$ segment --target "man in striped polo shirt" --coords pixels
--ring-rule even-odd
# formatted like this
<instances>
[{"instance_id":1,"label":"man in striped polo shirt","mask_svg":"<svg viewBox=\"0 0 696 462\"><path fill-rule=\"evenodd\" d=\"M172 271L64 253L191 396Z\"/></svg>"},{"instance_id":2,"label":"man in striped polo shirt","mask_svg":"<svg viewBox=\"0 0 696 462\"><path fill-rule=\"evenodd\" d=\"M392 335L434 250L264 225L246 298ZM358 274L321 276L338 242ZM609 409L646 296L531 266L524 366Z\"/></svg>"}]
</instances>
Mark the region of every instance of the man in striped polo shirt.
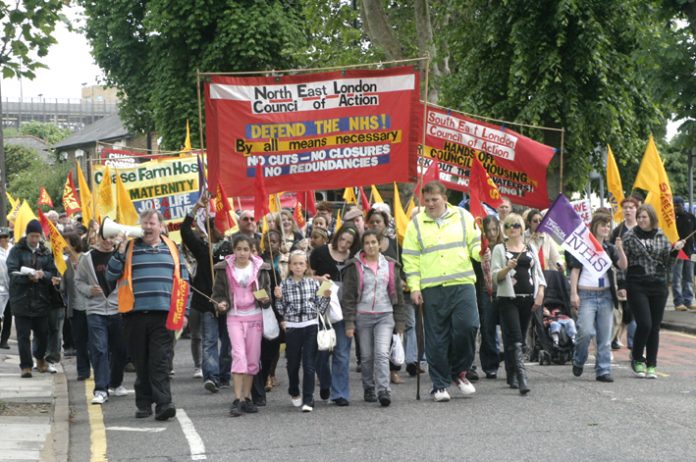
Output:
<instances>
[{"instance_id":1,"label":"man in striped polo shirt","mask_svg":"<svg viewBox=\"0 0 696 462\"><path fill-rule=\"evenodd\" d=\"M144 236L128 242L123 235L118 238L118 250L108 262L107 279L112 283L118 282L119 312L124 313L124 329L129 351L136 369L135 395L137 411L136 418L145 418L152 415L152 404L156 404L154 417L158 420L166 420L175 416L176 410L171 397L169 370L169 360L173 347L173 332L167 329L166 323L172 300L176 278L189 279L183 260L174 243L162 235L164 223L160 212L152 209L141 212L140 221Z\"/></svg>"}]
</instances>

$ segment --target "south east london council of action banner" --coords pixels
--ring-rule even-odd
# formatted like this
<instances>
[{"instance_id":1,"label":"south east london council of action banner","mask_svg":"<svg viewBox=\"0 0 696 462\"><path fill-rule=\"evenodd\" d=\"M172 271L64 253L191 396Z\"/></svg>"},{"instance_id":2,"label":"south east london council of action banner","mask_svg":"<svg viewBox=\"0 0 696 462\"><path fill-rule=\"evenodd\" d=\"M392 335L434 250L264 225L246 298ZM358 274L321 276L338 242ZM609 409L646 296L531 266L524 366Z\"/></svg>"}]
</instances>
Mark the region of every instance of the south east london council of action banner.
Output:
<instances>
[{"instance_id":1,"label":"south east london council of action banner","mask_svg":"<svg viewBox=\"0 0 696 462\"><path fill-rule=\"evenodd\" d=\"M228 196L243 196L252 194L256 163L262 162L267 193L313 189L335 189L344 187L408 181L416 176L417 132L413 113L418 104L419 87L418 76L410 66L383 70L359 70L274 77L241 77L213 76L205 88L206 123L209 181L211 191L221 182Z\"/></svg>"}]
</instances>

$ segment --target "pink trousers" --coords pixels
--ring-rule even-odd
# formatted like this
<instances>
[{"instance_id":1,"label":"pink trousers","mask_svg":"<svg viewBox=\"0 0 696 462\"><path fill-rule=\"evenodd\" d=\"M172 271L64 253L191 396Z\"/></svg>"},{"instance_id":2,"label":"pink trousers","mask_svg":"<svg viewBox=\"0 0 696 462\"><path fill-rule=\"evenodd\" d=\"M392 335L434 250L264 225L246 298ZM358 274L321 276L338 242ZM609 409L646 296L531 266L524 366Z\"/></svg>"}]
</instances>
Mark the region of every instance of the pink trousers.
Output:
<instances>
[{"instance_id":1,"label":"pink trousers","mask_svg":"<svg viewBox=\"0 0 696 462\"><path fill-rule=\"evenodd\" d=\"M247 317L228 315L227 320L228 335L230 339L232 354L232 363L231 372L234 374L243 374L256 375L259 371L263 330L263 323L261 314Z\"/></svg>"}]
</instances>

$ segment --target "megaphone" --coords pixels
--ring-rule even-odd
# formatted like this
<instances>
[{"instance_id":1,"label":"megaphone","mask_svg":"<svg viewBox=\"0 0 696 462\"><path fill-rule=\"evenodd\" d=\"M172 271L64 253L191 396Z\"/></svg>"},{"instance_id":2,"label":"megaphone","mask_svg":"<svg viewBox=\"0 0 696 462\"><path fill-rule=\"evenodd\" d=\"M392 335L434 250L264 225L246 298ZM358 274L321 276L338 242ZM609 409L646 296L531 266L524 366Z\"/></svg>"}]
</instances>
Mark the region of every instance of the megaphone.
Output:
<instances>
[{"instance_id":1,"label":"megaphone","mask_svg":"<svg viewBox=\"0 0 696 462\"><path fill-rule=\"evenodd\" d=\"M142 228L138 226L133 226L123 225L116 222L108 217L105 217L102 221L99 231L99 235L104 239L112 238L124 232L128 238L134 238L143 237L144 234Z\"/></svg>"}]
</instances>

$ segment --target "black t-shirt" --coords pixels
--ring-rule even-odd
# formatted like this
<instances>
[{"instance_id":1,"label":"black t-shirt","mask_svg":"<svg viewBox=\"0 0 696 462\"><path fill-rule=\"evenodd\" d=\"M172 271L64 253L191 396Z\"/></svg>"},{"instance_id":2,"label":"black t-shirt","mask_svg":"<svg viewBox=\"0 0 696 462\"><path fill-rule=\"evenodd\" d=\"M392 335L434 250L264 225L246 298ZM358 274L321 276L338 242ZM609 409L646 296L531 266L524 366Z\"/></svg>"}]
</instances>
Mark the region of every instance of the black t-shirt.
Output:
<instances>
[{"instance_id":1,"label":"black t-shirt","mask_svg":"<svg viewBox=\"0 0 696 462\"><path fill-rule=\"evenodd\" d=\"M310 255L310 266L316 275L321 276L328 274L331 280L337 282L341 282L341 272L345 265L345 261L341 262L334 260L330 253L328 245L324 245L315 249L314 249Z\"/></svg>"},{"instance_id":2,"label":"black t-shirt","mask_svg":"<svg viewBox=\"0 0 696 462\"><path fill-rule=\"evenodd\" d=\"M515 274L512 276L514 291L516 295L534 295L534 286L532 278L532 269L533 261L526 251L520 252L514 252L508 251L507 253L517 260L517 265L515 268Z\"/></svg>"},{"instance_id":3,"label":"black t-shirt","mask_svg":"<svg viewBox=\"0 0 696 462\"><path fill-rule=\"evenodd\" d=\"M105 296L109 295L113 288L108 283L106 279L106 273L108 262L114 252L102 252L94 248L90 253L98 282Z\"/></svg>"}]
</instances>

